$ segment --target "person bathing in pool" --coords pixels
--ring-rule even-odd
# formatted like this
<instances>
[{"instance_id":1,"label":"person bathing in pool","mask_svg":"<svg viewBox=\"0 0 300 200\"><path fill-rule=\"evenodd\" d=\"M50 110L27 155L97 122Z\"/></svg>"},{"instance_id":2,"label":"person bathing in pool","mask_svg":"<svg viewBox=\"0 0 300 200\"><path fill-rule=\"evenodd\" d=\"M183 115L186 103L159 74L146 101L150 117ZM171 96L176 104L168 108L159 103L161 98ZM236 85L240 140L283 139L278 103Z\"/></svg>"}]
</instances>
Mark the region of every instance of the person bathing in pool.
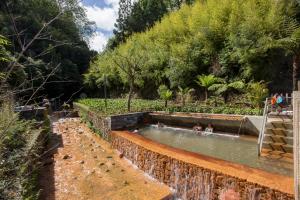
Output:
<instances>
[{"instance_id":1,"label":"person bathing in pool","mask_svg":"<svg viewBox=\"0 0 300 200\"><path fill-rule=\"evenodd\" d=\"M159 122L157 124L158 129L159 128L163 128L164 126L165 125Z\"/></svg>"},{"instance_id":2,"label":"person bathing in pool","mask_svg":"<svg viewBox=\"0 0 300 200\"><path fill-rule=\"evenodd\" d=\"M197 124L197 125L193 127L193 131L198 134L202 134L203 129L201 125L198 123Z\"/></svg>"},{"instance_id":3,"label":"person bathing in pool","mask_svg":"<svg viewBox=\"0 0 300 200\"><path fill-rule=\"evenodd\" d=\"M204 132L205 135L209 135L213 133L213 128L212 124L208 124L208 125Z\"/></svg>"}]
</instances>

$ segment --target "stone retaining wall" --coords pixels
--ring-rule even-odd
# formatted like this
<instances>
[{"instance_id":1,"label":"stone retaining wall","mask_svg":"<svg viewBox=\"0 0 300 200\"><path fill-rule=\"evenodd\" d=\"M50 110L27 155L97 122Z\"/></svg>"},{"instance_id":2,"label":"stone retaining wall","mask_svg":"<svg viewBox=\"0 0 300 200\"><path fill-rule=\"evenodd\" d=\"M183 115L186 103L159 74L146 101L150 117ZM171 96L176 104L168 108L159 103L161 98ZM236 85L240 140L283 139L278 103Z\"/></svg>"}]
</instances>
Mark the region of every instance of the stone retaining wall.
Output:
<instances>
[{"instance_id":1,"label":"stone retaining wall","mask_svg":"<svg viewBox=\"0 0 300 200\"><path fill-rule=\"evenodd\" d=\"M74 110L78 111L79 116L83 118L85 120L90 122L93 127L94 128L99 131L100 131L101 134L103 139L110 141L111 138L110 135L111 128L110 117L104 117L99 115L95 112L91 111L87 106L77 103L73 103Z\"/></svg>"},{"instance_id":2,"label":"stone retaining wall","mask_svg":"<svg viewBox=\"0 0 300 200\"><path fill-rule=\"evenodd\" d=\"M47 116L47 109L44 107L33 108L31 109L28 105L28 108L23 108L19 107L14 110L18 113L19 113L19 117L22 119L26 120L30 120L34 119L38 121L44 121Z\"/></svg>"},{"instance_id":3,"label":"stone retaining wall","mask_svg":"<svg viewBox=\"0 0 300 200\"><path fill-rule=\"evenodd\" d=\"M87 107L83 105L78 103L74 103L74 109L78 111L80 116L91 122L93 127L99 131L101 132L103 138L109 141L110 141L111 137L110 132L112 130L123 130L133 128L137 126L138 125L143 123L144 116L147 114L142 112L138 113L132 113L121 115L116 115L105 117L97 113L92 111Z\"/></svg>"},{"instance_id":4,"label":"stone retaining wall","mask_svg":"<svg viewBox=\"0 0 300 200\"><path fill-rule=\"evenodd\" d=\"M174 196L182 199L205 200L215 200L224 198L227 193L236 197L231 200L239 199L244 200L275 200L279 199L290 200L294 199L292 187L293 180L291 178L262 171L236 164L188 152L157 143L139 135L128 132L120 132L112 131L112 146L119 151L137 167L161 182L171 187L176 191Z\"/></svg>"},{"instance_id":5,"label":"stone retaining wall","mask_svg":"<svg viewBox=\"0 0 300 200\"><path fill-rule=\"evenodd\" d=\"M132 113L121 115L115 115L110 117L111 121L111 130L123 130L127 129L134 128L138 125L142 125L144 121L145 116L147 113L140 112L138 113Z\"/></svg>"}]
</instances>

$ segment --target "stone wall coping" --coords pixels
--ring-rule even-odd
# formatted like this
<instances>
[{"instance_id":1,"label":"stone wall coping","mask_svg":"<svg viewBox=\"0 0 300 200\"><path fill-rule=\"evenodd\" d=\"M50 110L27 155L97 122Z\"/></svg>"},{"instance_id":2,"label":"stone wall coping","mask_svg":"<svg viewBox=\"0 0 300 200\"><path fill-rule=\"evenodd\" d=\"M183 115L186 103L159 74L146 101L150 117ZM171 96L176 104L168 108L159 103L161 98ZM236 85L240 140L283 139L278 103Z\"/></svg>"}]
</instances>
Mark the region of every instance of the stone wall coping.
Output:
<instances>
[{"instance_id":1,"label":"stone wall coping","mask_svg":"<svg viewBox=\"0 0 300 200\"><path fill-rule=\"evenodd\" d=\"M127 113L121 114L111 115L108 117L115 117L128 116L140 114L146 114L150 112L133 112L131 113Z\"/></svg>"},{"instance_id":2,"label":"stone wall coping","mask_svg":"<svg viewBox=\"0 0 300 200\"><path fill-rule=\"evenodd\" d=\"M149 150L187 163L193 164L200 167L211 170L227 175L241 179L247 180L249 182L273 189L285 193L294 195L293 185L293 178L291 177L281 175L272 173L258 169L252 168L245 165L239 164L208 156L168 146L146 138L140 135L127 131L112 131L112 137L121 137L130 141L140 146Z\"/></svg>"},{"instance_id":3,"label":"stone wall coping","mask_svg":"<svg viewBox=\"0 0 300 200\"><path fill-rule=\"evenodd\" d=\"M47 108L45 107L40 106L38 107L24 106L18 106L20 107L15 107L15 111L17 112L21 112L32 111L44 110Z\"/></svg>"},{"instance_id":4,"label":"stone wall coping","mask_svg":"<svg viewBox=\"0 0 300 200\"><path fill-rule=\"evenodd\" d=\"M248 115L240 115L224 114L220 114L202 113L194 113L180 112L176 112L172 113L157 111L159 112L150 112L150 115L159 115L166 116L179 117L183 117L188 118L186 117L201 118L216 119L227 120L231 120L240 121L248 117L254 117L254 116ZM261 117L259 116L255 116L256 117Z\"/></svg>"}]
</instances>

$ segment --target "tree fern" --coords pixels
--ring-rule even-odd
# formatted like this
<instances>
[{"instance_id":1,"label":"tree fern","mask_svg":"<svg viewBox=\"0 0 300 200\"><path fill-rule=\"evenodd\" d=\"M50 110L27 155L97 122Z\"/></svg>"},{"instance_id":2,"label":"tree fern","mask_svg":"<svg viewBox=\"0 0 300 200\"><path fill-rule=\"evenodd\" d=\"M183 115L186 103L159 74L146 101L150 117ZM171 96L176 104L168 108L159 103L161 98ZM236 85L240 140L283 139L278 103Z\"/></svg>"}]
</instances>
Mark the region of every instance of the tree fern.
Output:
<instances>
[{"instance_id":1,"label":"tree fern","mask_svg":"<svg viewBox=\"0 0 300 200\"><path fill-rule=\"evenodd\" d=\"M202 74L204 75L201 75L197 76L197 78L196 83L200 86L204 88L205 88L205 101L207 101L208 97L208 88L217 83L221 81L221 79L211 74L207 75Z\"/></svg>"}]
</instances>

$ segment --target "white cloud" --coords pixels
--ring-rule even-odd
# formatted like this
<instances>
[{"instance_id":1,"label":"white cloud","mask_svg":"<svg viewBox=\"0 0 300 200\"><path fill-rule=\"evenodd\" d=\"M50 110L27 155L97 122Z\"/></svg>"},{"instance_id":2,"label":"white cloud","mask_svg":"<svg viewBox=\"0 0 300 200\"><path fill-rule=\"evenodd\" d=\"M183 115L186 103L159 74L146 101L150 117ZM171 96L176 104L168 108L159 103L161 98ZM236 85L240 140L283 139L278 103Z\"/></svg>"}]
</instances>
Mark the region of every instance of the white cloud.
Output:
<instances>
[{"instance_id":1,"label":"white cloud","mask_svg":"<svg viewBox=\"0 0 300 200\"><path fill-rule=\"evenodd\" d=\"M112 7L118 7L119 5L119 0L104 0L104 2L108 5L112 5Z\"/></svg>"},{"instance_id":2,"label":"white cloud","mask_svg":"<svg viewBox=\"0 0 300 200\"><path fill-rule=\"evenodd\" d=\"M87 17L90 21L94 21L96 24L97 29L99 29L108 32L112 32L114 28L114 25L118 16L119 0L104 0L104 3L108 6L102 8L98 6L94 5L93 6L83 5L86 11ZM102 31L97 31L90 39L90 48L97 51L102 51L104 47L107 43L109 36L105 35Z\"/></svg>"},{"instance_id":3,"label":"white cloud","mask_svg":"<svg viewBox=\"0 0 300 200\"><path fill-rule=\"evenodd\" d=\"M114 23L116 22L117 16L117 10L113 10L115 9L112 7L106 7L102 8L95 6L85 6L87 16L90 21L94 21L95 22L97 27L106 31L112 31L114 27Z\"/></svg>"},{"instance_id":4,"label":"white cloud","mask_svg":"<svg viewBox=\"0 0 300 200\"><path fill-rule=\"evenodd\" d=\"M101 52L104 48L107 43L107 42L109 38L106 36L101 32L96 32L90 39L90 48L96 51Z\"/></svg>"}]
</instances>

